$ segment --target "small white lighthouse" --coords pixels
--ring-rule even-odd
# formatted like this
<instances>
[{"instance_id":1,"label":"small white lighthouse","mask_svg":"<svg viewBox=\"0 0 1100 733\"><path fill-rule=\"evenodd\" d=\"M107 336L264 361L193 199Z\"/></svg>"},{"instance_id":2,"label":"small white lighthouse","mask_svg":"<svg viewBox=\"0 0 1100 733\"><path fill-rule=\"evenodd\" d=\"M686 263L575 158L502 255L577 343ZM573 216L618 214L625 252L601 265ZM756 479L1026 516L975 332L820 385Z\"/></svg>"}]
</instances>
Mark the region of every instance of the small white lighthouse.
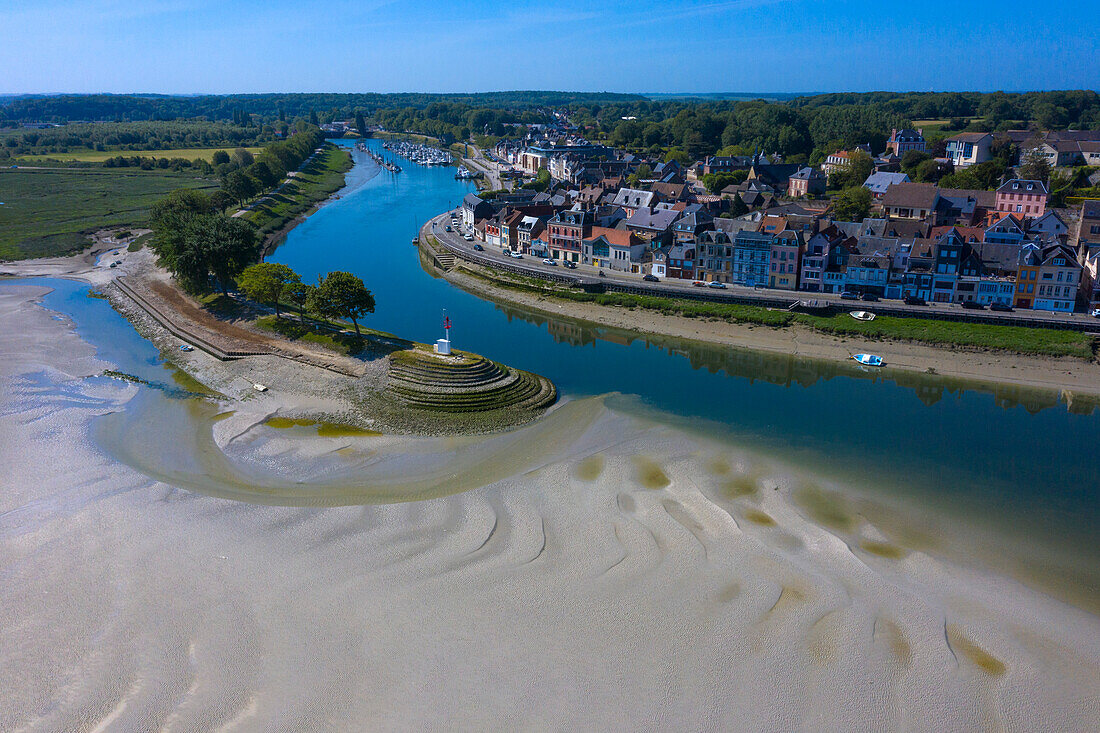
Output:
<instances>
[{"instance_id":1,"label":"small white lighthouse","mask_svg":"<svg viewBox=\"0 0 1100 733\"><path fill-rule=\"evenodd\" d=\"M449 355L451 352L451 343L449 337L449 330L451 326L451 322L444 308L443 315L443 326L445 330L445 337L436 341L434 345L434 351L439 354L444 355Z\"/></svg>"}]
</instances>

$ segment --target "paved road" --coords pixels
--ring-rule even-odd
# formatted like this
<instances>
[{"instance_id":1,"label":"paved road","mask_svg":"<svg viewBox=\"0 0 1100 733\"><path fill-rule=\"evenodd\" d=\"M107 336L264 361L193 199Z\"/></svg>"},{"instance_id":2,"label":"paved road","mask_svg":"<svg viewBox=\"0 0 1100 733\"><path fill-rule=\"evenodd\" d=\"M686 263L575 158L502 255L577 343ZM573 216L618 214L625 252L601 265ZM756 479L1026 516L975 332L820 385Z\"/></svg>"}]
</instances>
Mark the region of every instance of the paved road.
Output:
<instances>
[{"instance_id":1,"label":"paved road","mask_svg":"<svg viewBox=\"0 0 1100 733\"><path fill-rule=\"evenodd\" d=\"M475 171L480 170L485 174L489 182L491 190L498 190L503 188L501 181L499 170L496 165L485 159L480 149L475 145L471 145L474 151L474 156L471 158L464 158L464 164L471 170Z\"/></svg>"},{"instance_id":2,"label":"paved road","mask_svg":"<svg viewBox=\"0 0 1100 733\"><path fill-rule=\"evenodd\" d=\"M732 285L728 285L725 289L705 289L710 294L773 301L817 300L852 310L864 309L873 310L878 307L907 311L919 316L941 313L947 316L972 318L1009 319L1039 321L1056 326L1058 322L1073 323L1091 330L1100 330L1100 321L1083 313L1059 314L1044 311L1022 310L1010 312L996 312L964 309L958 304L930 303L924 306L907 306L902 301L884 299L878 302L846 301L837 294L800 292ZM656 295L675 296L682 293L699 294L700 288L685 280L665 279L658 283L644 282L639 275L630 275L604 269L605 277L599 277L597 268L579 263L576 269L568 269L560 265L545 265L540 258L529 255L517 260L503 253L496 247L483 245L484 251L478 252L473 249L477 243L464 240L460 231L461 223L454 233L445 231L450 211L432 220L432 233L436 238L461 251L521 267L534 276L549 274L595 280L643 289Z\"/></svg>"}]
</instances>

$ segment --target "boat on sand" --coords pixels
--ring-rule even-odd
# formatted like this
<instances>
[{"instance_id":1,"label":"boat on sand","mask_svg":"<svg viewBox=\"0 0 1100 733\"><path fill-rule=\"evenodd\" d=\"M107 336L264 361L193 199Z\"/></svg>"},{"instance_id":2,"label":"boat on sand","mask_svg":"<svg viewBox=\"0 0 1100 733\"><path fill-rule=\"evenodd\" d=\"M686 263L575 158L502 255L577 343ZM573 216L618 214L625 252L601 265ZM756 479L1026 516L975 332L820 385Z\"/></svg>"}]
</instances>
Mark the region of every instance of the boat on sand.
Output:
<instances>
[{"instance_id":1,"label":"boat on sand","mask_svg":"<svg viewBox=\"0 0 1100 733\"><path fill-rule=\"evenodd\" d=\"M859 363L866 366L873 366L878 367L883 366L884 362L881 356L870 354L856 354L851 357Z\"/></svg>"}]
</instances>

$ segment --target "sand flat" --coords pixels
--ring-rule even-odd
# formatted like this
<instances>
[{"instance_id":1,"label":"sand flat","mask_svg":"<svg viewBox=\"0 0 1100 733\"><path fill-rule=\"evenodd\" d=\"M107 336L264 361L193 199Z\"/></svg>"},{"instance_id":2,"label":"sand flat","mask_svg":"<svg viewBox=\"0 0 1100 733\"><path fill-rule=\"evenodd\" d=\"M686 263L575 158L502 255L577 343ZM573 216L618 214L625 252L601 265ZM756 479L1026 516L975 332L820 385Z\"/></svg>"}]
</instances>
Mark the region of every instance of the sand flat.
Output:
<instances>
[{"instance_id":1,"label":"sand flat","mask_svg":"<svg viewBox=\"0 0 1100 733\"><path fill-rule=\"evenodd\" d=\"M113 459L91 439L96 415L139 408L138 386L81 379L106 367L66 324L33 303L41 288L0 289L0 574L0 730L334 730L446 728L846 730L1091 730L1100 716L1100 619L997 573L909 549L903 556L859 551L860 537L878 536L857 522L822 524L793 499L804 476L766 466L758 457L610 410L594 399L546 423L539 449L515 459L509 441L410 441L409 454L445 475L448 456L480 450L493 465L492 483L420 501L325 507L264 505L186 490ZM212 409L235 412L208 430L223 462L263 473L286 462L298 465L298 480L330 480L330 460L370 471L378 437L301 438L272 428L255 440L228 440L265 415L259 401ZM388 438L381 448L399 456L400 441Z\"/></svg>"}]
</instances>

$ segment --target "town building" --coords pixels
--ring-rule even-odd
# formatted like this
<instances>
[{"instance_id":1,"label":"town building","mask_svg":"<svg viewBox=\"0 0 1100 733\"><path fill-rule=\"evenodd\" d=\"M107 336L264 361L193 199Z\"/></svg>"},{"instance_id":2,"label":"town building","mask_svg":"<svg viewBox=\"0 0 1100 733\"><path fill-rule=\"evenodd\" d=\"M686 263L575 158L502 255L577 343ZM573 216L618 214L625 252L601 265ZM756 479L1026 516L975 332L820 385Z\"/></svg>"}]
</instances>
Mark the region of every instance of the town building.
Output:
<instances>
[{"instance_id":1,"label":"town building","mask_svg":"<svg viewBox=\"0 0 1100 733\"><path fill-rule=\"evenodd\" d=\"M898 129L894 128L886 144L887 151L896 156L901 157L910 150L917 150L925 153L927 147L926 142L920 130L908 129Z\"/></svg>"},{"instance_id":2,"label":"town building","mask_svg":"<svg viewBox=\"0 0 1100 733\"><path fill-rule=\"evenodd\" d=\"M966 132L947 138L946 152L948 160L957 168L964 168L990 160L993 137L991 133L971 132Z\"/></svg>"},{"instance_id":3,"label":"town building","mask_svg":"<svg viewBox=\"0 0 1100 733\"><path fill-rule=\"evenodd\" d=\"M996 191L995 207L998 212L1017 214L1024 217L1037 218L1045 214L1047 201L1049 196L1046 185L1042 182L1033 180L1011 179L1002 184Z\"/></svg>"},{"instance_id":4,"label":"town building","mask_svg":"<svg viewBox=\"0 0 1100 733\"><path fill-rule=\"evenodd\" d=\"M826 175L820 171L807 166L801 168L788 179L787 195L792 198L798 198L810 196L818 196L825 193L826 187Z\"/></svg>"}]
</instances>

